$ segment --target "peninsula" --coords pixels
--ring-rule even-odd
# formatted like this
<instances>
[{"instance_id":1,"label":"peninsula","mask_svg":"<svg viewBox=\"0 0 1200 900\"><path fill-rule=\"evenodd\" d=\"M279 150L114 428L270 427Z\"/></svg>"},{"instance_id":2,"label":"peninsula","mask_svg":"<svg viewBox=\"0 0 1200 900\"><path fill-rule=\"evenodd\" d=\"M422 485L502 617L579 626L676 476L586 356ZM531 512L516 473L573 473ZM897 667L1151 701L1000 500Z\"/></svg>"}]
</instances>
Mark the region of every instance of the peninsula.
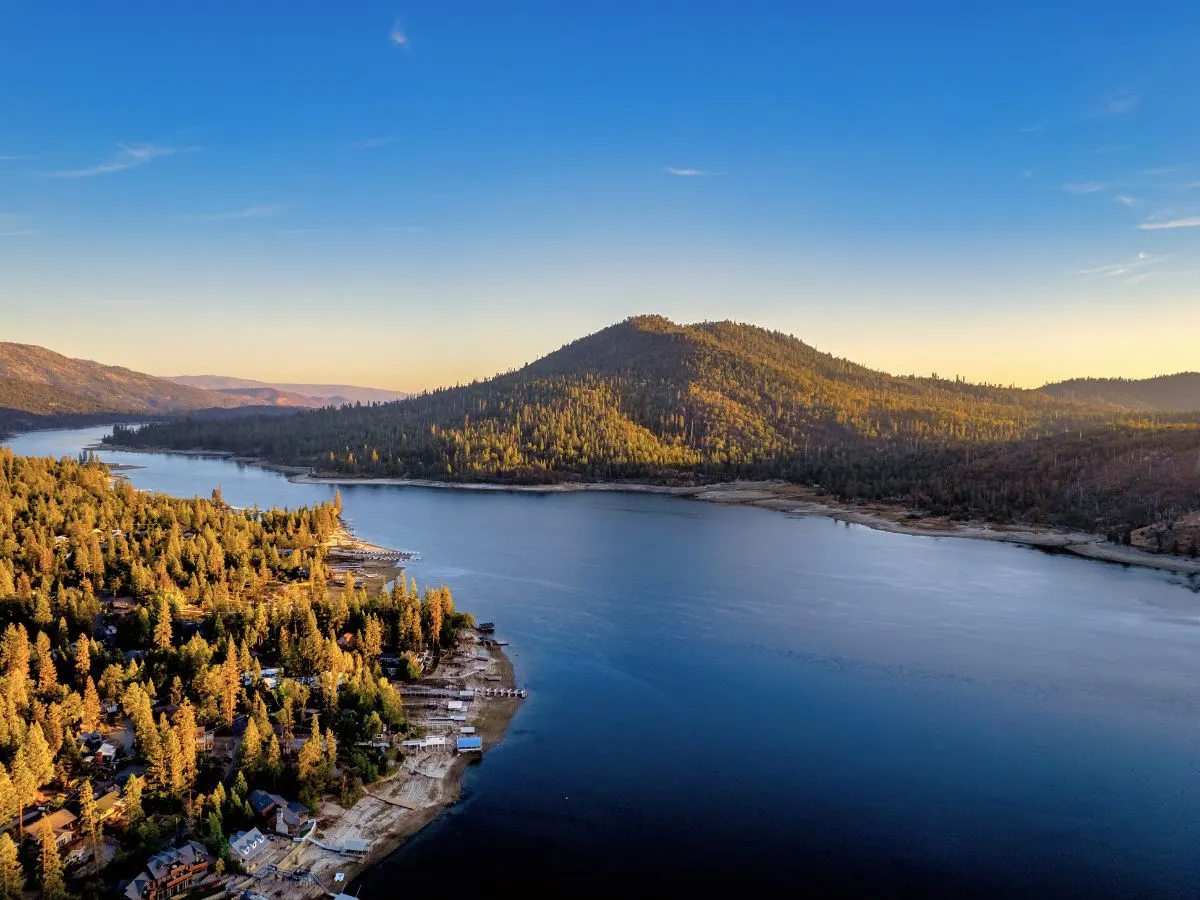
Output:
<instances>
[{"instance_id":1,"label":"peninsula","mask_svg":"<svg viewBox=\"0 0 1200 900\"><path fill-rule=\"evenodd\" d=\"M413 555L355 539L341 519L341 499L296 510L238 511L215 490L210 499L185 500L139 491L89 455L59 461L22 457L0 447L0 598L8 612L0 668L0 829L0 881L18 891L27 880L52 900L62 900L67 891L119 891L131 900L156 898L168 884L198 895L243 888L265 894L336 894L339 882L384 855L456 800L464 766L499 742L523 695L491 626L478 629L444 586L420 591L402 567ZM38 866L23 871L31 853Z\"/></svg>"}]
</instances>

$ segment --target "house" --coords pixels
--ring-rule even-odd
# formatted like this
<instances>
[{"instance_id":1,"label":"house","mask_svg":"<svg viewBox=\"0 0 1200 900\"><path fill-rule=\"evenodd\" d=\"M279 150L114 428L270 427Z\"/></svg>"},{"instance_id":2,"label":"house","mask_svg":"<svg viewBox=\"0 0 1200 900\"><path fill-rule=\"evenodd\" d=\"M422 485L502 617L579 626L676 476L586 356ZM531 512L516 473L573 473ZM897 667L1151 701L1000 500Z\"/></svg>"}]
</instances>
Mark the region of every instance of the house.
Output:
<instances>
[{"instance_id":1,"label":"house","mask_svg":"<svg viewBox=\"0 0 1200 900\"><path fill-rule=\"evenodd\" d=\"M230 852L240 863L246 872L252 872L257 864L256 858L268 847L268 840L257 827L247 831L238 832L229 842Z\"/></svg>"},{"instance_id":2,"label":"house","mask_svg":"<svg viewBox=\"0 0 1200 900\"><path fill-rule=\"evenodd\" d=\"M203 846L194 841L188 841L177 848L167 849L149 858L146 870L130 882L124 895L131 900L163 900L191 890L212 871L213 861Z\"/></svg>"},{"instance_id":3,"label":"house","mask_svg":"<svg viewBox=\"0 0 1200 900\"><path fill-rule=\"evenodd\" d=\"M215 745L215 735L214 731L201 725L197 725L195 731L195 743L197 752L212 752Z\"/></svg>"},{"instance_id":4,"label":"house","mask_svg":"<svg viewBox=\"0 0 1200 900\"><path fill-rule=\"evenodd\" d=\"M97 815L101 823L106 822L118 816L124 808L121 790L118 786L114 788L96 800L95 806Z\"/></svg>"},{"instance_id":5,"label":"house","mask_svg":"<svg viewBox=\"0 0 1200 900\"><path fill-rule=\"evenodd\" d=\"M272 689L276 688L279 684L280 670L277 668L262 668L259 673L262 682L267 688ZM253 685L255 681L255 673L251 671L242 673L242 682L244 686L249 687Z\"/></svg>"},{"instance_id":6,"label":"house","mask_svg":"<svg viewBox=\"0 0 1200 900\"><path fill-rule=\"evenodd\" d=\"M75 824L78 816L65 809L61 809L55 812L44 815L32 825L26 828L26 833L36 841L40 842L43 830L50 829L55 835L55 839L60 847L65 847L73 841L75 836Z\"/></svg>"},{"instance_id":7,"label":"house","mask_svg":"<svg viewBox=\"0 0 1200 900\"><path fill-rule=\"evenodd\" d=\"M294 801L290 801L279 795L258 790L249 793L248 800L253 810L279 834L290 835L298 833L308 822L310 817L309 810L304 805Z\"/></svg>"},{"instance_id":8,"label":"house","mask_svg":"<svg viewBox=\"0 0 1200 900\"><path fill-rule=\"evenodd\" d=\"M108 742L103 742L97 751L96 758L97 763L106 766L111 766L115 764L117 753L116 747L112 744Z\"/></svg>"},{"instance_id":9,"label":"house","mask_svg":"<svg viewBox=\"0 0 1200 900\"><path fill-rule=\"evenodd\" d=\"M280 805L282 798L259 789L249 792L247 799L256 814L263 817L273 816L276 808Z\"/></svg>"},{"instance_id":10,"label":"house","mask_svg":"<svg viewBox=\"0 0 1200 900\"><path fill-rule=\"evenodd\" d=\"M275 809L275 831L280 834L287 835L295 835L304 829L310 818L309 810L304 805L294 801L289 801Z\"/></svg>"}]
</instances>

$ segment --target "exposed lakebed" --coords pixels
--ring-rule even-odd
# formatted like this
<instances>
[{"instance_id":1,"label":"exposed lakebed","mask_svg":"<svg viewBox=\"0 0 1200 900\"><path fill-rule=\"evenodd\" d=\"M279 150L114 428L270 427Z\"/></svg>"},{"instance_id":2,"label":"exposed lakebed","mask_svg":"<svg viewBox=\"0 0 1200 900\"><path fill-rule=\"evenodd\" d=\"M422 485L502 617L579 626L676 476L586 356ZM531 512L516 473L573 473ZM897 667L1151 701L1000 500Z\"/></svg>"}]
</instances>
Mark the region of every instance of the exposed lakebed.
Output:
<instances>
[{"instance_id":1,"label":"exposed lakebed","mask_svg":"<svg viewBox=\"0 0 1200 900\"><path fill-rule=\"evenodd\" d=\"M480 882L555 877L580 885L652 875L691 881L732 874L751 881L944 894L1191 895L1200 871L1200 592L1185 578L984 542L890 534L820 518L801 518L645 494L597 493L529 494L342 485L347 515L362 539L422 553L409 572L421 584L450 584L459 607L496 622L529 697L503 744L467 773L465 800L354 886L363 900L393 896L401 884L469 870ZM105 460L143 466L121 473L137 486L190 497L219 487L235 506L301 505L329 498L334 486L290 483L279 474L221 459L102 452ZM72 455L106 431L94 428L23 435L10 443L17 453Z\"/></svg>"}]
</instances>

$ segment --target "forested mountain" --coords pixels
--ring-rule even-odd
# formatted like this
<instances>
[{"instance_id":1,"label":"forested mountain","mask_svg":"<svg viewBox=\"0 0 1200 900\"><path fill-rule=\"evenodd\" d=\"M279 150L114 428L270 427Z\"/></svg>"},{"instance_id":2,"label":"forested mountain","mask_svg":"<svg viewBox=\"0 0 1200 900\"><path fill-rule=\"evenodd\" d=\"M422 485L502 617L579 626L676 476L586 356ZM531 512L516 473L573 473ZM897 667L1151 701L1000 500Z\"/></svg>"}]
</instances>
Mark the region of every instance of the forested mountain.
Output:
<instances>
[{"instance_id":1,"label":"forested mountain","mask_svg":"<svg viewBox=\"0 0 1200 900\"><path fill-rule=\"evenodd\" d=\"M932 378L891 376L815 350L790 336L729 322L683 326L653 316L634 318L581 339L523 368L492 379L384 405L317 410L282 419L251 416L224 422L178 421L114 435L119 444L229 450L340 474L545 483L566 478L682 481L772 476L820 486L840 496L895 501L938 512L1122 529L1200 506L1200 422L1194 417L1143 417L1056 398L1043 391L1010 389Z\"/></svg>"},{"instance_id":2,"label":"forested mountain","mask_svg":"<svg viewBox=\"0 0 1200 900\"><path fill-rule=\"evenodd\" d=\"M1055 397L1122 410L1147 412L1200 411L1200 373L1189 372L1138 380L1083 378L1045 385L1041 390Z\"/></svg>"},{"instance_id":3,"label":"forested mountain","mask_svg":"<svg viewBox=\"0 0 1200 900\"><path fill-rule=\"evenodd\" d=\"M248 398L231 396L203 390L118 367L67 357L39 346L0 342L0 376L13 384L23 381L27 388L9 387L10 392L46 401L40 405L29 403L24 406L8 407L41 414L112 411L138 413L163 413L219 407L233 407L262 403Z\"/></svg>"},{"instance_id":4,"label":"forested mountain","mask_svg":"<svg viewBox=\"0 0 1200 900\"><path fill-rule=\"evenodd\" d=\"M297 406L317 407L330 405L339 406L348 403L384 403L406 398L409 394L384 389L331 384L272 383L227 376L202 375L198 376L173 376L170 380L190 386L229 393L243 393L251 396L272 390L280 393L282 400ZM305 398L308 402L299 402L296 398Z\"/></svg>"},{"instance_id":5,"label":"forested mountain","mask_svg":"<svg viewBox=\"0 0 1200 900\"><path fill-rule=\"evenodd\" d=\"M322 398L311 397L270 387L243 387L241 388L221 388L214 391L228 396L246 398L274 407L316 408L326 405L341 405L342 398L336 398L328 403Z\"/></svg>"}]
</instances>

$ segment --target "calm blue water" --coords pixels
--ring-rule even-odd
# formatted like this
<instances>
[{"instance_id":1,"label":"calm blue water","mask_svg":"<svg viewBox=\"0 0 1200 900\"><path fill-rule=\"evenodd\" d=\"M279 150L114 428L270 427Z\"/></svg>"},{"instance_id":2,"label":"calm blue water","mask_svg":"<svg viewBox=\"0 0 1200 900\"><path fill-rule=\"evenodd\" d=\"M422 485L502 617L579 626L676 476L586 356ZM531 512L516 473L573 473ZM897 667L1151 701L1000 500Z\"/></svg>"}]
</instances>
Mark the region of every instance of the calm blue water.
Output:
<instances>
[{"instance_id":1,"label":"calm blue water","mask_svg":"<svg viewBox=\"0 0 1200 900\"><path fill-rule=\"evenodd\" d=\"M529 695L504 743L468 772L464 801L355 886L364 900L394 896L399 886L468 873L481 885L542 879L578 886L642 884L670 877L674 884L788 885L845 894L1194 896L1200 873L1200 593L1178 578L981 542L892 535L832 522L644 495L478 493L356 485L342 489L350 519L363 538L422 552L410 573L421 583L451 585L458 606L497 622ZM329 498L331 486L291 484L276 474L219 460L104 453L104 459L146 466L128 474L135 485L191 497L220 485L231 504L295 506ZM73 454L105 429L25 435L11 442L17 453Z\"/></svg>"}]
</instances>

